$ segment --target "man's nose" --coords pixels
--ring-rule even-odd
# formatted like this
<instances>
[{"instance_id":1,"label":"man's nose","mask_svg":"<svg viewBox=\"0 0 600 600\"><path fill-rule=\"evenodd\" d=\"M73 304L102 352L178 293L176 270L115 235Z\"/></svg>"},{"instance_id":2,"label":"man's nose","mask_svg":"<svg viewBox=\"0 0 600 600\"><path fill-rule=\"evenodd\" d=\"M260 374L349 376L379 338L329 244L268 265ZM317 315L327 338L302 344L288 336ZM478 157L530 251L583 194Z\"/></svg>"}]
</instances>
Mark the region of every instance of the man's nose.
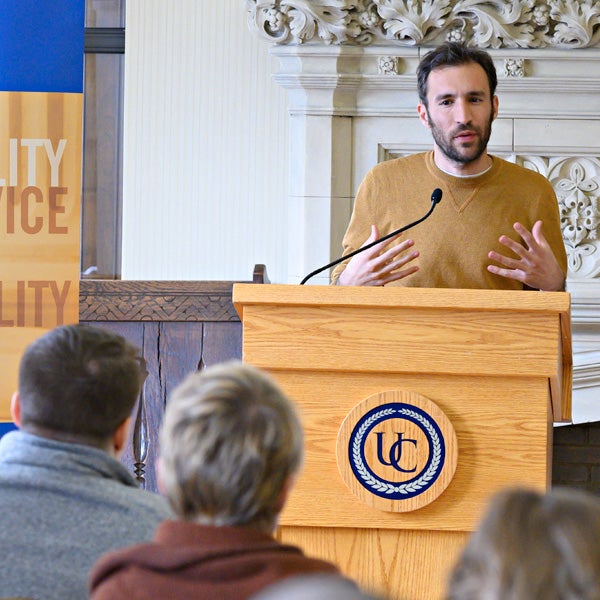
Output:
<instances>
[{"instance_id":1,"label":"man's nose","mask_svg":"<svg viewBox=\"0 0 600 600\"><path fill-rule=\"evenodd\" d=\"M472 117L471 107L470 103L466 100L460 100L455 103L454 117L457 123L466 124L470 122Z\"/></svg>"}]
</instances>

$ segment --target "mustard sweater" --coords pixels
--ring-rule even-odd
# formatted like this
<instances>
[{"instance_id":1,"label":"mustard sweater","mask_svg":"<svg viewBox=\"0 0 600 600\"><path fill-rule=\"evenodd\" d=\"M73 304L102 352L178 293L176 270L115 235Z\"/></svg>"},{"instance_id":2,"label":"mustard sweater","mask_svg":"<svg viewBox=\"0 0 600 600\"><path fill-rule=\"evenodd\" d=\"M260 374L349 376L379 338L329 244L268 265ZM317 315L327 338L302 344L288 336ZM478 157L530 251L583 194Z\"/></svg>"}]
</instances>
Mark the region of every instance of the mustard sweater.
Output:
<instances>
[{"instance_id":1,"label":"mustard sweater","mask_svg":"<svg viewBox=\"0 0 600 600\"><path fill-rule=\"evenodd\" d=\"M567 259L561 231L558 204L553 188L547 179L540 174L492 156L492 167L482 175L470 178L462 178L447 174L435 166L432 151L391 160L378 164L366 175L357 193L352 217L343 241L344 255L360 247L368 238L372 224L377 225L381 236L421 218L431 207L431 192L436 188L442 189L443 197L428 219L403 234L402 239L413 239L420 254L414 264L419 264L419 272L388 285L430 287L493 289L523 289L522 283L489 273L486 268L490 261L487 256L490 249L504 255L513 255L510 250L498 242L498 238L503 234L521 242L521 238L512 227L517 220L530 230L537 219L543 221L542 231L566 275ZM345 262L337 266L332 273L332 283L336 281L345 266Z\"/></svg>"}]
</instances>

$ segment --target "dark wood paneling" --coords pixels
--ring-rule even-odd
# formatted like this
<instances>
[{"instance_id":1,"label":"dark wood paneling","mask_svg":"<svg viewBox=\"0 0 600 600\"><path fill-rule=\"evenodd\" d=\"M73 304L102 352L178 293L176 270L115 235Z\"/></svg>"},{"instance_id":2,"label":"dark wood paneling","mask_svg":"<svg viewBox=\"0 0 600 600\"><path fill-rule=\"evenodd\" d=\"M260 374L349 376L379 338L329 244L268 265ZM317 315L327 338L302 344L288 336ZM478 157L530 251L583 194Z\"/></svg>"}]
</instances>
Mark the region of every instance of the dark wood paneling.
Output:
<instances>
[{"instance_id":1,"label":"dark wood paneling","mask_svg":"<svg viewBox=\"0 0 600 600\"><path fill-rule=\"evenodd\" d=\"M120 334L141 349L148 371L148 376L133 412L129 443L121 459L130 470L143 488L157 491L157 482L155 468L158 451L158 435L164 411L169 395L188 373L224 361L242 358L242 327L232 302L233 281L130 281L85 279L80 281L80 322L107 328ZM253 283L268 283L263 265L257 265L253 274Z\"/></svg>"},{"instance_id":2,"label":"dark wood paneling","mask_svg":"<svg viewBox=\"0 0 600 600\"><path fill-rule=\"evenodd\" d=\"M161 375L161 386L167 399L175 387L183 380L188 373L197 370L204 354L204 329L212 323L189 322L183 323L173 322L171 323L161 323L160 326L158 343L159 371ZM231 324L236 328L240 326L239 322Z\"/></svg>"},{"instance_id":3,"label":"dark wood paneling","mask_svg":"<svg viewBox=\"0 0 600 600\"><path fill-rule=\"evenodd\" d=\"M242 332L241 323L219 322L214 322L210 323L206 323L203 331L204 349L201 361L197 368L202 368L217 363L235 359L241 359L242 355Z\"/></svg>"}]
</instances>

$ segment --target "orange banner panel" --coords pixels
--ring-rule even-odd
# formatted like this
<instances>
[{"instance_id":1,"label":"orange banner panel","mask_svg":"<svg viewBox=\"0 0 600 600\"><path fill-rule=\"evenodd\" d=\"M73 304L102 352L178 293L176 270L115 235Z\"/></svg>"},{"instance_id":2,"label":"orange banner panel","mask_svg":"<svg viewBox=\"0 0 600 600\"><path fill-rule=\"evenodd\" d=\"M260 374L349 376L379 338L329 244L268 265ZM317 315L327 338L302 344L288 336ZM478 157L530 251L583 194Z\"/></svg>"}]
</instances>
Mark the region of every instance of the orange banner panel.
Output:
<instances>
[{"instance_id":1,"label":"orange banner panel","mask_svg":"<svg viewBox=\"0 0 600 600\"><path fill-rule=\"evenodd\" d=\"M0 382L0 420L10 420L8 409L11 395L16 388L16 368L25 347L36 337L55 326L78 321L82 131L82 93L0 92L0 275L0 359L4 375Z\"/></svg>"}]
</instances>

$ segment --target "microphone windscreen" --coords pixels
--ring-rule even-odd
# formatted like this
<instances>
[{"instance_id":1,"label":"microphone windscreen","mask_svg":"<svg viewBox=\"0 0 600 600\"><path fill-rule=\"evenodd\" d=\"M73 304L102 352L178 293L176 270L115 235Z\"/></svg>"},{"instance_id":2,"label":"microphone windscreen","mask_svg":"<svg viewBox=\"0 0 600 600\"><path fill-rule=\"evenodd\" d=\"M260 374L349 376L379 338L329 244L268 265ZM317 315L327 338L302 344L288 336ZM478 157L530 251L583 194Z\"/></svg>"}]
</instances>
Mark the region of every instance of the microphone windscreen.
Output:
<instances>
[{"instance_id":1,"label":"microphone windscreen","mask_svg":"<svg viewBox=\"0 0 600 600\"><path fill-rule=\"evenodd\" d=\"M437 188L432 192L431 201L436 204L440 202L442 198L442 190L438 188Z\"/></svg>"}]
</instances>

